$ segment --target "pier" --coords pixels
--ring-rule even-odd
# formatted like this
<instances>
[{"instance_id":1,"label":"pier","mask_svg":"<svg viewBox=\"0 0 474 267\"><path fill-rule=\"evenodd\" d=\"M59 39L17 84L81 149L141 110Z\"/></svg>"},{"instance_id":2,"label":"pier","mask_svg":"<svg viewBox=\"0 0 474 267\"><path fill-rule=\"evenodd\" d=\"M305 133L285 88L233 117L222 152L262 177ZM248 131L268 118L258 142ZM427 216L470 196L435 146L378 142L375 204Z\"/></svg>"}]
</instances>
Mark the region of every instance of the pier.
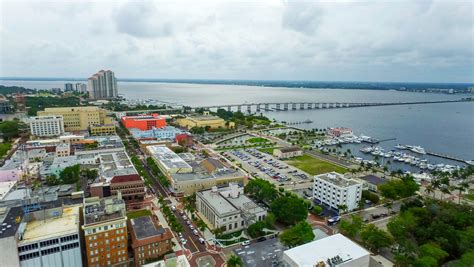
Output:
<instances>
[{"instance_id":1,"label":"pier","mask_svg":"<svg viewBox=\"0 0 474 267\"><path fill-rule=\"evenodd\" d=\"M466 160L456 157L444 154L434 152L426 151L426 154L438 157L447 159L464 163L468 163L467 160Z\"/></svg>"}]
</instances>

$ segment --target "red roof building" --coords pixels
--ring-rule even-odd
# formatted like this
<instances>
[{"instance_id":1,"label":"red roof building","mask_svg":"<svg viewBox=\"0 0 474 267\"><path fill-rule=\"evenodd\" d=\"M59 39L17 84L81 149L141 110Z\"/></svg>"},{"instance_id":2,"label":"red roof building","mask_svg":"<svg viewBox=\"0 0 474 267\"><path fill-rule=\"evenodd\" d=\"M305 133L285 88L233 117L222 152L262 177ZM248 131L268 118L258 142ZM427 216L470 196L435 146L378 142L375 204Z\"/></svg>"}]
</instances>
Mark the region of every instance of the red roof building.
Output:
<instances>
[{"instance_id":1,"label":"red roof building","mask_svg":"<svg viewBox=\"0 0 474 267\"><path fill-rule=\"evenodd\" d=\"M143 131L150 130L154 127L157 128L161 128L166 126L166 119L163 117L155 113L156 114L149 115L129 116L125 116L121 118L122 124L128 129L135 128L139 129Z\"/></svg>"}]
</instances>

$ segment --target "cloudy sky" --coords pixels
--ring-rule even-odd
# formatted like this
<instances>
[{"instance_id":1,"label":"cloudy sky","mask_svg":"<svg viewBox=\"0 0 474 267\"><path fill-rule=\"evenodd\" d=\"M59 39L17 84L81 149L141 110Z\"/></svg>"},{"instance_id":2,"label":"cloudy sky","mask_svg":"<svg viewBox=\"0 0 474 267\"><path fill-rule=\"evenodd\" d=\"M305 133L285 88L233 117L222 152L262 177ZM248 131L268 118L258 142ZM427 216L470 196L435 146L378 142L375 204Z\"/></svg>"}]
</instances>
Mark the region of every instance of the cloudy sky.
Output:
<instances>
[{"instance_id":1,"label":"cloudy sky","mask_svg":"<svg viewBox=\"0 0 474 267\"><path fill-rule=\"evenodd\" d=\"M474 5L472 1L461 2L457 1L314 1L309 2L268 0L264 1L134 1L49 1L0 0L0 76L67 77L87 77L101 68L113 69L119 78L250 79L361 81L421 81L444 82L474 82Z\"/></svg>"}]
</instances>

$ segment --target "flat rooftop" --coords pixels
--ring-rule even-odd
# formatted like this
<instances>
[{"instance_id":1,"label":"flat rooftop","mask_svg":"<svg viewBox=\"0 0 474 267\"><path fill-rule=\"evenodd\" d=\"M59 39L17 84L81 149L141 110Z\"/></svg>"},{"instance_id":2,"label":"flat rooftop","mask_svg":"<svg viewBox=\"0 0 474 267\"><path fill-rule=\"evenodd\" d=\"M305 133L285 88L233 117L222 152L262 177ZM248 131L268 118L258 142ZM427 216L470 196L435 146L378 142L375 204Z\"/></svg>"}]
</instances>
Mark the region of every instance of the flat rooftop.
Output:
<instances>
[{"instance_id":1,"label":"flat rooftop","mask_svg":"<svg viewBox=\"0 0 474 267\"><path fill-rule=\"evenodd\" d=\"M315 177L337 186L340 187L346 187L354 185L361 184L360 183L354 180L346 178L343 174L340 174L336 172L331 172L329 173L328 173L317 175Z\"/></svg>"},{"instance_id":2,"label":"flat rooftop","mask_svg":"<svg viewBox=\"0 0 474 267\"><path fill-rule=\"evenodd\" d=\"M164 167L169 170L170 169L191 168L192 168L188 163L167 147L165 146L148 146L147 148L150 153L155 159L159 160Z\"/></svg>"},{"instance_id":3,"label":"flat rooftop","mask_svg":"<svg viewBox=\"0 0 474 267\"><path fill-rule=\"evenodd\" d=\"M211 115L190 115L186 118L188 118L192 120L202 121L211 120L223 120L223 119L217 116Z\"/></svg>"},{"instance_id":4,"label":"flat rooftop","mask_svg":"<svg viewBox=\"0 0 474 267\"><path fill-rule=\"evenodd\" d=\"M206 191L201 191L196 194L200 194L202 198L207 201L212 208L219 214L223 215L229 213L238 212L239 210L234 206L223 196L217 191L218 192L214 192L211 190L204 190Z\"/></svg>"},{"instance_id":5,"label":"flat rooftop","mask_svg":"<svg viewBox=\"0 0 474 267\"><path fill-rule=\"evenodd\" d=\"M366 250L346 237L341 234L335 234L294 248L284 251L284 255L289 258L299 266L313 266L319 262L322 261L326 263L328 259L339 256L342 262L347 262L351 260L358 259L365 256L369 257L370 253ZM368 267L368 260L367 265Z\"/></svg>"},{"instance_id":6,"label":"flat rooftop","mask_svg":"<svg viewBox=\"0 0 474 267\"><path fill-rule=\"evenodd\" d=\"M131 219L131 224L136 236L139 240L159 235L165 233L165 229L162 227L156 227L156 226L153 222L151 217L149 216L142 216L144 217L140 217L133 219Z\"/></svg>"},{"instance_id":7,"label":"flat rooftop","mask_svg":"<svg viewBox=\"0 0 474 267\"><path fill-rule=\"evenodd\" d=\"M67 207L63 208L62 215L55 217L49 218L45 220L35 220L26 223L25 231L23 235L23 239L18 243L28 243L36 241L69 234L77 233L79 230L79 206Z\"/></svg>"},{"instance_id":8,"label":"flat rooftop","mask_svg":"<svg viewBox=\"0 0 474 267\"><path fill-rule=\"evenodd\" d=\"M84 200L84 225L99 223L118 219L125 218L125 205L124 200L115 196L104 198L89 198Z\"/></svg>"}]
</instances>

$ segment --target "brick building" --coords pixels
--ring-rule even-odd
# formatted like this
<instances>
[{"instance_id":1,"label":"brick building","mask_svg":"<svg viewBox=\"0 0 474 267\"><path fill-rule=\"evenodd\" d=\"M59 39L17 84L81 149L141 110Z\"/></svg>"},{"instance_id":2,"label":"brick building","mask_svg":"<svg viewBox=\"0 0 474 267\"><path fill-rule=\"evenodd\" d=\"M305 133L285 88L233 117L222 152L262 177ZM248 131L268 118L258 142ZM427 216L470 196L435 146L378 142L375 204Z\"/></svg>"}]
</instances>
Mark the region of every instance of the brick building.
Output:
<instances>
[{"instance_id":1,"label":"brick building","mask_svg":"<svg viewBox=\"0 0 474 267\"><path fill-rule=\"evenodd\" d=\"M146 263L147 260L153 260L159 258L159 257L168 253L172 250L172 240L173 236L170 230L159 225L149 216L145 216L129 220L129 227L131 234L131 239L134 256L135 266L140 266Z\"/></svg>"},{"instance_id":2,"label":"brick building","mask_svg":"<svg viewBox=\"0 0 474 267\"><path fill-rule=\"evenodd\" d=\"M163 117L155 113L156 114L149 115L129 116L125 116L121 118L121 120L123 124L127 129L134 128L139 129L143 131L150 130L154 128L161 128L166 126L166 119Z\"/></svg>"},{"instance_id":3,"label":"brick building","mask_svg":"<svg viewBox=\"0 0 474 267\"><path fill-rule=\"evenodd\" d=\"M118 195L105 198L92 197L84 199L83 218L84 223L82 227L84 234L85 246L86 250L87 266L128 266L129 257L127 252L128 240L125 204L120 193Z\"/></svg>"}]
</instances>

